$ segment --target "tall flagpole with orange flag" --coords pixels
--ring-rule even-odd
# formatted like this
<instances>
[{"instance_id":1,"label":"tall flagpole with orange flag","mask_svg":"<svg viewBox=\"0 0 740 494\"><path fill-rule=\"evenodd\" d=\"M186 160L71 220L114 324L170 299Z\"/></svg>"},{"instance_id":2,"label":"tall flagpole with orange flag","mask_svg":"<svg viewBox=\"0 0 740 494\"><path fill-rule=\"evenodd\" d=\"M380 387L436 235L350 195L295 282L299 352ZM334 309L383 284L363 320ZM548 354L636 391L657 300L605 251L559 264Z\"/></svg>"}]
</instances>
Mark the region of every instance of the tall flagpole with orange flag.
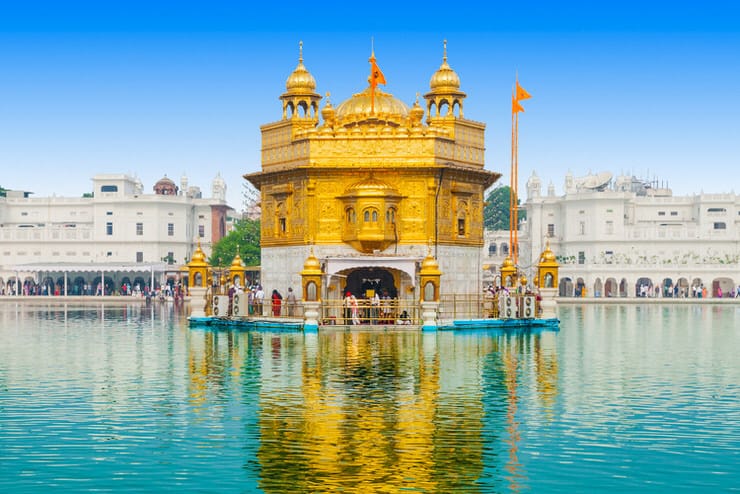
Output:
<instances>
[{"instance_id":1,"label":"tall flagpole with orange flag","mask_svg":"<svg viewBox=\"0 0 740 494\"><path fill-rule=\"evenodd\" d=\"M519 243L518 245L518 116L520 112L525 112L519 101L532 97L524 88L519 85L517 74L515 85L512 92L512 143L511 166L510 205L510 248L511 256L515 266L518 266Z\"/></svg>"},{"instance_id":2,"label":"tall flagpole with orange flag","mask_svg":"<svg viewBox=\"0 0 740 494\"><path fill-rule=\"evenodd\" d=\"M369 80L371 96L371 114L374 114L375 88L380 84L386 85L386 81L384 75L378 66L376 60L374 52L374 43L371 49L371 56L369 60L371 67L371 71L370 75Z\"/></svg>"}]
</instances>

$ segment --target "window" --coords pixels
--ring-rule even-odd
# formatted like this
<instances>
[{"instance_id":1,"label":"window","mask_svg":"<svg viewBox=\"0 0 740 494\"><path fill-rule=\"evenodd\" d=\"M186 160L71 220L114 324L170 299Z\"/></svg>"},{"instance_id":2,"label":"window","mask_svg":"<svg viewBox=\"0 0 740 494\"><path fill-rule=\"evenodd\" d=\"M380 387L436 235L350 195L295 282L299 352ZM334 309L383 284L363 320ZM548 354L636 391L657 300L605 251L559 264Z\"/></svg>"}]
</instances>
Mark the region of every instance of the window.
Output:
<instances>
[{"instance_id":1,"label":"window","mask_svg":"<svg viewBox=\"0 0 740 494\"><path fill-rule=\"evenodd\" d=\"M665 211L659 211L658 214L658 216L665 216L666 212L665 214Z\"/></svg>"},{"instance_id":2,"label":"window","mask_svg":"<svg viewBox=\"0 0 740 494\"><path fill-rule=\"evenodd\" d=\"M509 251L508 244L504 243L502 243L501 247L501 251L502 255L508 255L509 253Z\"/></svg>"},{"instance_id":3,"label":"window","mask_svg":"<svg viewBox=\"0 0 740 494\"><path fill-rule=\"evenodd\" d=\"M23 211L22 213L21 211L21 216L28 216L28 212Z\"/></svg>"},{"instance_id":4,"label":"window","mask_svg":"<svg viewBox=\"0 0 740 494\"><path fill-rule=\"evenodd\" d=\"M172 223L168 223L167 228L168 237L169 236L174 236L174 224Z\"/></svg>"},{"instance_id":5,"label":"window","mask_svg":"<svg viewBox=\"0 0 740 494\"><path fill-rule=\"evenodd\" d=\"M118 191L118 187L115 185L104 185L102 186L101 187L101 192L116 192Z\"/></svg>"},{"instance_id":6,"label":"window","mask_svg":"<svg viewBox=\"0 0 740 494\"><path fill-rule=\"evenodd\" d=\"M108 216L112 216L113 214L113 212L111 211L107 211L106 214Z\"/></svg>"},{"instance_id":7,"label":"window","mask_svg":"<svg viewBox=\"0 0 740 494\"><path fill-rule=\"evenodd\" d=\"M287 228L286 223L286 218L282 217L280 219L279 217L279 222L280 232L282 233L286 233L287 230L285 229Z\"/></svg>"},{"instance_id":8,"label":"window","mask_svg":"<svg viewBox=\"0 0 740 494\"><path fill-rule=\"evenodd\" d=\"M205 236L205 226L203 225L199 225L198 228L198 235L200 238L204 238Z\"/></svg>"},{"instance_id":9,"label":"window","mask_svg":"<svg viewBox=\"0 0 740 494\"><path fill-rule=\"evenodd\" d=\"M110 236L111 235L113 235L113 223L111 222L107 222L106 225L106 234Z\"/></svg>"},{"instance_id":10,"label":"window","mask_svg":"<svg viewBox=\"0 0 740 494\"><path fill-rule=\"evenodd\" d=\"M391 224L395 224L395 216L396 212L394 208L389 208L386 212L386 223Z\"/></svg>"},{"instance_id":11,"label":"window","mask_svg":"<svg viewBox=\"0 0 740 494\"><path fill-rule=\"evenodd\" d=\"M364 218L364 222L369 222L370 214L369 216L369 211L366 210L364 213L363 220Z\"/></svg>"},{"instance_id":12,"label":"window","mask_svg":"<svg viewBox=\"0 0 740 494\"><path fill-rule=\"evenodd\" d=\"M110 251L109 250L106 254L107 257L112 257L112 252Z\"/></svg>"},{"instance_id":13,"label":"window","mask_svg":"<svg viewBox=\"0 0 740 494\"><path fill-rule=\"evenodd\" d=\"M713 208L708 208L707 212L708 211L710 213L726 213L726 209L724 208L715 207Z\"/></svg>"},{"instance_id":14,"label":"window","mask_svg":"<svg viewBox=\"0 0 740 494\"><path fill-rule=\"evenodd\" d=\"M377 222L378 220L378 212L374 210L372 212L372 222Z\"/></svg>"},{"instance_id":15,"label":"window","mask_svg":"<svg viewBox=\"0 0 740 494\"><path fill-rule=\"evenodd\" d=\"M353 208L348 208L346 211L346 221L349 225L356 222L356 217L355 212Z\"/></svg>"},{"instance_id":16,"label":"window","mask_svg":"<svg viewBox=\"0 0 740 494\"><path fill-rule=\"evenodd\" d=\"M136 235L138 236L142 236L143 234L143 223L136 223Z\"/></svg>"},{"instance_id":17,"label":"window","mask_svg":"<svg viewBox=\"0 0 740 494\"><path fill-rule=\"evenodd\" d=\"M553 236L554 238L555 229L555 225L553 224L548 224L547 227L547 236L552 238Z\"/></svg>"},{"instance_id":18,"label":"window","mask_svg":"<svg viewBox=\"0 0 740 494\"><path fill-rule=\"evenodd\" d=\"M578 254L578 264L585 264L585 252L583 251L579 251Z\"/></svg>"},{"instance_id":19,"label":"window","mask_svg":"<svg viewBox=\"0 0 740 494\"><path fill-rule=\"evenodd\" d=\"M143 263L143 252L136 252L136 262L139 263Z\"/></svg>"},{"instance_id":20,"label":"window","mask_svg":"<svg viewBox=\"0 0 740 494\"><path fill-rule=\"evenodd\" d=\"M460 236L464 236L466 227L465 222L465 218L458 218L458 227L457 225L458 231L458 235Z\"/></svg>"},{"instance_id":21,"label":"window","mask_svg":"<svg viewBox=\"0 0 740 494\"><path fill-rule=\"evenodd\" d=\"M585 235L586 229L586 225L584 221L580 221L579 224L579 234L581 235Z\"/></svg>"},{"instance_id":22,"label":"window","mask_svg":"<svg viewBox=\"0 0 740 494\"><path fill-rule=\"evenodd\" d=\"M489 245L489 256L493 256L496 255L497 251L497 247L495 243L493 243Z\"/></svg>"},{"instance_id":23,"label":"window","mask_svg":"<svg viewBox=\"0 0 740 494\"><path fill-rule=\"evenodd\" d=\"M167 255L166 259L168 264L174 264L174 252L171 252L171 251L167 253Z\"/></svg>"},{"instance_id":24,"label":"window","mask_svg":"<svg viewBox=\"0 0 740 494\"><path fill-rule=\"evenodd\" d=\"M678 216L678 212L676 211L671 211L670 214L672 216Z\"/></svg>"},{"instance_id":25,"label":"window","mask_svg":"<svg viewBox=\"0 0 740 494\"><path fill-rule=\"evenodd\" d=\"M715 222L713 225L715 230L725 230L726 228L726 224L723 222Z\"/></svg>"},{"instance_id":26,"label":"window","mask_svg":"<svg viewBox=\"0 0 740 494\"><path fill-rule=\"evenodd\" d=\"M612 221L606 221L606 234L613 234L614 232L614 222Z\"/></svg>"}]
</instances>

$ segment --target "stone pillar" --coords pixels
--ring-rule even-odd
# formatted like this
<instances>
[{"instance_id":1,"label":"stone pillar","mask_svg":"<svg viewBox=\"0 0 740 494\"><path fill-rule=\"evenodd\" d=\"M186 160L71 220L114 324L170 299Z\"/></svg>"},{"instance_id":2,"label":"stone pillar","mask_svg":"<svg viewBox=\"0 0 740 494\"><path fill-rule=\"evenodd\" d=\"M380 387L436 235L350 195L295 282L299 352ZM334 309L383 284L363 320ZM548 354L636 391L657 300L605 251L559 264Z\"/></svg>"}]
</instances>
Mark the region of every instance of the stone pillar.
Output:
<instances>
[{"instance_id":1,"label":"stone pillar","mask_svg":"<svg viewBox=\"0 0 740 494\"><path fill-rule=\"evenodd\" d=\"M206 299L206 295L208 291L207 287L195 286L190 286L191 304L190 302L191 309L190 318L202 318L206 317L205 308L208 302Z\"/></svg>"},{"instance_id":2,"label":"stone pillar","mask_svg":"<svg viewBox=\"0 0 740 494\"><path fill-rule=\"evenodd\" d=\"M316 332L318 329L318 325L319 309L322 302L316 301L303 301L304 313L304 332Z\"/></svg>"},{"instance_id":3,"label":"stone pillar","mask_svg":"<svg viewBox=\"0 0 740 494\"><path fill-rule=\"evenodd\" d=\"M439 301L421 301L421 307L422 331L432 331L437 329L437 311L439 307Z\"/></svg>"},{"instance_id":4,"label":"stone pillar","mask_svg":"<svg viewBox=\"0 0 740 494\"><path fill-rule=\"evenodd\" d=\"M542 288L541 286L540 291L541 300L540 304L541 312L540 318L545 319L552 319L557 317L557 311L556 313L557 304L555 299L558 293L558 288Z\"/></svg>"}]
</instances>

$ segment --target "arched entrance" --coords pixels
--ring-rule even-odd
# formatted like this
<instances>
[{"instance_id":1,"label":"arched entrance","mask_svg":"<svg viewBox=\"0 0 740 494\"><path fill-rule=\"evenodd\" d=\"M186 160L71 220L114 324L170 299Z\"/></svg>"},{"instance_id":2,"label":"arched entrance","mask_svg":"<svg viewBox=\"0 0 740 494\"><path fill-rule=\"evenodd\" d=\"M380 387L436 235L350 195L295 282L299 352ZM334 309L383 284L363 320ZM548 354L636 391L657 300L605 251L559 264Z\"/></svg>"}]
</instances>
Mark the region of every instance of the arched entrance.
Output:
<instances>
[{"instance_id":1,"label":"arched entrance","mask_svg":"<svg viewBox=\"0 0 740 494\"><path fill-rule=\"evenodd\" d=\"M652 294L653 284L651 279L646 277L642 277L637 280L635 287L636 287L636 297L648 297Z\"/></svg>"},{"instance_id":2,"label":"arched entrance","mask_svg":"<svg viewBox=\"0 0 740 494\"><path fill-rule=\"evenodd\" d=\"M387 292L388 296L393 299L398 298L398 289L393 274L388 269L371 267L372 268L361 268L355 269L348 274L342 292L344 294L349 291L358 298L369 298L373 293L377 292L381 296Z\"/></svg>"},{"instance_id":3,"label":"arched entrance","mask_svg":"<svg viewBox=\"0 0 740 494\"><path fill-rule=\"evenodd\" d=\"M572 281L570 277L560 278L559 285L559 296L564 297L574 297L574 286Z\"/></svg>"},{"instance_id":4,"label":"arched entrance","mask_svg":"<svg viewBox=\"0 0 740 494\"><path fill-rule=\"evenodd\" d=\"M615 278L610 277L606 281L604 291L604 296L610 298L618 296L618 286Z\"/></svg>"}]
</instances>

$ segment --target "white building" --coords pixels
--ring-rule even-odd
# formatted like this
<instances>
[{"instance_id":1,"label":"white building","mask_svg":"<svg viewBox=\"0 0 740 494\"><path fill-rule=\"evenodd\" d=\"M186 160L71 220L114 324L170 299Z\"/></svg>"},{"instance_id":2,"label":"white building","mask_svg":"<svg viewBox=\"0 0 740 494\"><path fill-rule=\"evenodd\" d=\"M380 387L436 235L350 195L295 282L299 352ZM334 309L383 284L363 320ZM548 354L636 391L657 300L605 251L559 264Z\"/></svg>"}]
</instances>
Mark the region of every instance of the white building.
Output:
<instances>
[{"instance_id":1,"label":"white building","mask_svg":"<svg viewBox=\"0 0 740 494\"><path fill-rule=\"evenodd\" d=\"M534 173L527 182L526 220L520 224L520 265L531 270L548 241L560 264L560 295L594 297L693 296L704 287L707 297L733 296L740 280L740 196L733 194L703 194L688 196L673 196L670 189L626 176L613 177L609 172L578 178L566 175L563 195L556 195L554 185L549 185L546 195L541 194L541 180ZM492 231L487 236L484 248L485 262L492 264L501 258L502 244L508 249L508 240Z\"/></svg>"},{"instance_id":2,"label":"white building","mask_svg":"<svg viewBox=\"0 0 740 494\"><path fill-rule=\"evenodd\" d=\"M199 187L188 186L187 177L181 177L180 188L166 176L155 184L152 193L146 193L139 179L123 174L103 174L93 177L93 197L57 197L31 198L28 193L9 190L6 197L0 199L0 292L17 294L21 286L33 284L42 286L45 294L51 290L71 294L81 293L86 285L95 290L103 277L109 290L117 289L124 283L142 286L162 283L168 271L176 272L179 265L186 263L199 243L205 252L210 253L211 245L227 233L235 211L225 203L226 184L219 175L213 180L211 198L203 198Z\"/></svg>"}]
</instances>

